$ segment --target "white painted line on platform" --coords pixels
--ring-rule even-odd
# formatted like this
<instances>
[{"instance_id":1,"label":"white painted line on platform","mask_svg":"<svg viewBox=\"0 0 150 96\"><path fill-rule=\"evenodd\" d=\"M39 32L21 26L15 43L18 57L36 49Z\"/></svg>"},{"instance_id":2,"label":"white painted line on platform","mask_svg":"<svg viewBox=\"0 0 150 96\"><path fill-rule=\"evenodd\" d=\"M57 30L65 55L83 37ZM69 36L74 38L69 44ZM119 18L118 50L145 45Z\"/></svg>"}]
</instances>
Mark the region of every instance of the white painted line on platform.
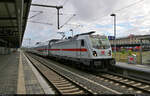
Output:
<instances>
[{"instance_id":1,"label":"white painted line on platform","mask_svg":"<svg viewBox=\"0 0 150 96\"><path fill-rule=\"evenodd\" d=\"M26 94L25 84L24 79L24 74L22 60L22 55L21 54L22 52L20 50L20 54L19 65L18 77L17 88L17 94Z\"/></svg>"},{"instance_id":2,"label":"white painted line on platform","mask_svg":"<svg viewBox=\"0 0 150 96\"><path fill-rule=\"evenodd\" d=\"M23 55L27 61L32 70L40 84L43 89L46 95L47 94L55 94L55 93L52 89L51 87L50 89L50 87L41 75L37 70L28 59L24 54L23 52Z\"/></svg>"},{"instance_id":3,"label":"white painted line on platform","mask_svg":"<svg viewBox=\"0 0 150 96\"><path fill-rule=\"evenodd\" d=\"M57 65L55 65L51 63L52 65L57 67L70 73L77 76L78 77L86 80L92 83L102 87L114 93L119 94L123 94L120 92L116 91L112 89L102 85L96 82L84 77L70 71L61 67ZM50 62L49 61L49 63L50 63Z\"/></svg>"}]
</instances>

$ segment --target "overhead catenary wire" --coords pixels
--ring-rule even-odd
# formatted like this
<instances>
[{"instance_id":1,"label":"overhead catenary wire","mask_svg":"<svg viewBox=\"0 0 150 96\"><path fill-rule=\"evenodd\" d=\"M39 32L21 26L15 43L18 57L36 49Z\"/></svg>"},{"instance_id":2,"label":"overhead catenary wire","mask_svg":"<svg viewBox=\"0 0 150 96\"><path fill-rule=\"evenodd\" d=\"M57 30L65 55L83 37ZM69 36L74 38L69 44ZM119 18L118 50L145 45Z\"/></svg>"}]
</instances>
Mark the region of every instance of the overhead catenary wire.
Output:
<instances>
[{"instance_id":1,"label":"overhead catenary wire","mask_svg":"<svg viewBox=\"0 0 150 96\"><path fill-rule=\"evenodd\" d=\"M43 13L43 11L30 11L33 12L38 12L38 13L28 18L29 19L33 18Z\"/></svg>"},{"instance_id":2,"label":"overhead catenary wire","mask_svg":"<svg viewBox=\"0 0 150 96\"><path fill-rule=\"evenodd\" d=\"M145 0L141 0L136 2L135 2L126 6L114 11L115 12L111 12L113 13L117 13L123 10L136 5L137 4L144 1ZM61 26L59 27L61 28L69 22L73 17L73 16L69 19ZM100 17L102 18L110 15L108 14L106 14L102 16ZM69 0L64 0L64 3L61 5L63 5ZM80 15L79 13L78 15ZM110 14L111 14L112 13L110 13ZM61 13L61 15L62 15L62 14ZM64 13L64 15L65 15L65 14Z\"/></svg>"},{"instance_id":3,"label":"overhead catenary wire","mask_svg":"<svg viewBox=\"0 0 150 96\"><path fill-rule=\"evenodd\" d=\"M145 0L141 0L136 2L135 2L126 6L119 9L115 10L112 12L108 14L106 14L100 17L94 17L97 18L102 18L108 16L112 13L118 13L122 11L123 10L136 5L137 4L143 2Z\"/></svg>"},{"instance_id":4,"label":"overhead catenary wire","mask_svg":"<svg viewBox=\"0 0 150 96\"><path fill-rule=\"evenodd\" d=\"M48 25L54 25L52 23L48 23L35 21L29 21L27 22L36 23Z\"/></svg>"},{"instance_id":5,"label":"overhead catenary wire","mask_svg":"<svg viewBox=\"0 0 150 96\"><path fill-rule=\"evenodd\" d=\"M55 6L49 6L49 5L32 4L32 6L41 6L41 7L53 7L54 8ZM42 13L40 12L30 17L30 19ZM41 22L36 22L36 21L28 21L34 23L48 24L48 23L41 23ZM67 22L66 21L64 25L62 25L60 28L61 28L68 22L72 19L72 17L71 18L69 18L69 20L67 20ZM68 0L64 0L63 4L62 5L64 5ZM58 2L58 6L61 1L60 2ZM59 14L59 15L62 15L62 14ZM52 24L49 24L49 25L52 25ZM74 17L75 15L73 15ZM59 26L58 29L59 29ZM56 7L58 7L56 6ZM62 0L63 1L63 0Z\"/></svg>"},{"instance_id":6,"label":"overhead catenary wire","mask_svg":"<svg viewBox=\"0 0 150 96\"><path fill-rule=\"evenodd\" d=\"M138 1L133 3L119 9L115 10L115 11L110 13L110 14L113 13L117 13L121 12L121 11L131 7L136 5L144 1L145 0L140 0ZM102 18L110 15L108 14L106 14L102 16L100 17ZM61 28L68 23L67 21ZM70 21L70 20L69 19L69 21Z\"/></svg>"},{"instance_id":7,"label":"overhead catenary wire","mask_svg":"<svg viewBox=\"0 0 150 96\"><path fill-rule=\"evenodd\" d=\"M62 3L63 7L68 1L69 0L64 0L63 5Z\"/></svg>"},{"instance_id":8,"label":"overhead catenary wire","mask_svg":"<svg viewBox=\"0 0 150 96\"><path fill-rule=\"evenodd\" d=\"M32 19L32 22L31 20L27 22L34 23L36 23L48 25L54 25L51 23L49 23L37 21L33 21L34 17L35 17L45 12L41 11L30 11L33 12L38 12L38 13L28 18L28 19ZM53 15L49 17L52 18L53 18L53 16ZM54 13L50 13L53 14L57 14L53 12Z\"/></svg>"},{"instance_id":9,"label":"overhead catenary wire","mask_svg":"<svg viewBox=\"0 0 150 96\"><path fill-rule=\"evenodd\" d=\"M61 5L64 6L67 2L69 0L62 0L60 1L59 1L57 5Z\"/></svg>"},{"instance_id":10,"label":"overhead catenary wire","mask_svg":"<svg viewBox=\"0 0 150 96\"><path fill-rule=\"evenodd\" d=\"M116 13L128 8L133 6L139 3L144 1L145 0L140 0L138 1L133 3L126 6L114 11Z\"/></svg>"},{"instance_id":11,"label":"overhead catenary wire","mask_svg":"<svg viewBox=\"0 0 150 96\"><path fill-rule=\"evenodd\" d=\"M61 26L59 27L61 28L65 25L75 16L77 15L75 14L74 14Z\"/></svg>"},{"instance_id":12,"label":"overhead catenary wire","mask_svg":"<svg viewBox=\"0 0 150 96\"><path fill-rule=\"evenodd\" d=\"M114 11L114 13L116 13L121 11L130 7L133 6L145 0L142 0L135 2L124 7ZM62 26L59 27L62 28L65 24L67 24L74 16L70 17ZM64 3L63 0L61 2L63 2L61 5L65 5L67 3L68 0L64 0ZM35 15L34 15L29 18L32 18L40 14L40 12ZM101 18L108 16L108 14L103 15ZM44 23L44 24L52 25L48 23ZM65 15L64 13L63 15ZM35 21L33 22L34 23ZM60 14L61 15L61 14ZM30 22L30 21L29 21Z\"/></svg>"}]
</instances>

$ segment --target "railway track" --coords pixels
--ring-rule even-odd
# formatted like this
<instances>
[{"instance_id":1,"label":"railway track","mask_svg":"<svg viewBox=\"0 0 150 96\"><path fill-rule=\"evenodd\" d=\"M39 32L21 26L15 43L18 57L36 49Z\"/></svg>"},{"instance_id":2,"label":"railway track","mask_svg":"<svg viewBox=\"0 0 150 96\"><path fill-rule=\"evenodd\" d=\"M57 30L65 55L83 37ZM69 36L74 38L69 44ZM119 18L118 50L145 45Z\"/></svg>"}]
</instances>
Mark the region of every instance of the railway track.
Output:
<instances>
[{"instance_id":1,"label":"railway track","mask_svg":"<svg viewBox=\"0 0 150 96\"><path fill-rule=\"evenodd\" d=\"M54 90L56 90L56 93L61 94L95 94L89 91L91 90L88 90L85 88L79 85L78 83L71 79L67 77L63 76L62 75L58 73L54 70L47 66L43 64L31 56L30 56L26 54L25 54L30 61L36 68L41 74L50 84L51 85L53 86Z\"/></svg>"},{"instance_id":2,"label":"railway track","mask_svg":"<svg viewBox=\"0 0 150 96\"><path fill-rule=\"evenodd\" d=\"M129 90L139 90L135 93L145 93L150 94L150 83L149 83L145 81L135 79L127 77L122 76L120 75L109 73L104 73L106 74L97 75L96 73L97 78L101 80L108 81L112 83L116 83L116 85L121 85L122 87L126 87L127 88L128 86Z\"/></svg>"},{"instance_id":3,"label":"railway track","mask_svg":"<svg viewBox=\"0 0 150 96\"><path fill-rule=\"evenodd\" d=\"M123 94L120 92L116 91L112 89L102 85L96 82L94 82L94 81L84 77L85 76L82 76L71 71L70 71L67 69L61 67L56 64L51 63L45 59L41 57L37 56L33 54L27 53L27 55L29 55L34 58L41 62L43 62L44 65L49 66L54 69L54 70L60 74L61 74L77 84L81 87L87 91L89 92L87 93L94 94Z\"/></svg>"},{"instance_id":4,"label":"railway track","mask_svg":"<svg viewBox=\"0 0 150 96\"><path fill-rule=\"evenodd\" d=\"M122 93L121 89L119 92L119 90L113 91L114 90L113 87L121 86L119 88L127 89L128 90L129 88L129 91L133 91L134 92L129 93L131 92L128 93L131 94L131 93L138 94L145 93L150 94L150 83L138 80L133 79L126 77L120 76L116 74L108 73L104 73L106 74L92 74L96 76L92 76L95 77L95 81L94 78L93 78L86 77L88 82L89 79L94 81L89 81L96 84L96 85L100 85L98 83L98 81L104 82L113 86L112 89L106 88L106 89L110 90L116 94L122 94ZM44 62L46 61L41 58L39 58L36 56L34 57L40 60L38 61L42 60L40 61ZM90 92L92 95L92 93L94 94L97 92L93 91L87 91ZM87 89L87 88L84 87L84 89L88 90ZM125 93L127 94L126 91ZM81 87L83 87L82 85ZM105 88L104 86L103 88Z\"/></svg>"}]
</instances>

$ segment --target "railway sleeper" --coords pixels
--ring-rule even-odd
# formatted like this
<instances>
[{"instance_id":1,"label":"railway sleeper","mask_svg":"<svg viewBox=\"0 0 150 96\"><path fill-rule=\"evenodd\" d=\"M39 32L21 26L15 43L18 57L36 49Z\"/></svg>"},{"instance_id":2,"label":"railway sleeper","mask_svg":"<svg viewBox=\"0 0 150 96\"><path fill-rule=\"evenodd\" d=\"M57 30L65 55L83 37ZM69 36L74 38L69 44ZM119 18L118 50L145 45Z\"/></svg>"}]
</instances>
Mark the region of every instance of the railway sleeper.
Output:
<instances>
[{"instance_id":1,"label":"railway sleeper","mask_svg":"<svg viewBox=\"0 0 150 96\"><path fill-rule=\"evenodd\" d=\"M123 78L118 78L114 80L119 80L117 81L122 80L123 80Z\"/></svg>"},{"instance_id":2,"label":"railway sleeper","mask_svg":"<svg viewBox=\"0 0 150 96\"><path fill-rule=\"evenodd\" d=\"M61 90L62 89L68 89L75 88L75 86L71 85L73 86L62 87L58 88Z\"/></svg>"},{"instance_id":3,"label":"railway sleeper","mask_svg":"<svg viewBox=\"0 0 150 96\"><path fill-rule=\"evenodd\" d=\"M67 80L62 79L64 80L51 80L51 82L57 83L61 82L65 82Z\"/></svg>"},{"instance_id":4,"label":"railway sleeper","mask_svg":"<svg viewBox=\"0 0 150 96\"><path fill-rule=\"evenodd\" d=\"M142 83L137 83L133 85L131 86L140 86L141 84Z\"/></svg>"},{"instance_id":5,"label":"railway sleeper","mask_svg":"<svg viewBox=\"0 0 150 96\"><path fill-rule=\"evenodd\" d=\"M148 85L146 85L139 88L143 89L150 88L150 86Z\"/></svg>"},{"instance_id":6,"label":"railway sleeper","mask_svg":"<svg viewBox=\"0 0 150 96\"><path fill-rule=\"evenodd\" d=\"M58 90L62 93L68 93L77 92L81 90L78 88L75 88L71 89L67 90L69 89L64 89Z\"/></svg>"},{"instance_id":7,"label":"railway sleeper","mask_svg":"<svg viewBox=\"0 0 150 96\"><path fill-rule=\"evenodd\" d=\"M135 81L128 81L130 82L125 82L123 83L130 84L134 83L135 85Z\"/></svg>"},{"instance_id":8,"label":"railway sleeper","mask_svg":"<svg viewBox=\"0 0 150 96\"><path fill-rule=\"evenodd\" d=\"M122 80L122 78L113 78L111 79L118 80ZM107 78L109 78L108 76Z\"/></svg>"},{"instance_id":9,"label":"railway sleeper","mask_svg":"<svg viewBox=\"0 0 150 96\"><path fill-rule=\"evenodd\" d=\"M119 81L121 82L128 82L130 80L126 79L124 80Z\"/></svg>"},{"instance_id":10,"label":"railway sleeper","mask_svg":"<svg viewBox=\"0 0 150 96\"><path fill-rule=\"evenodd\" d=\"M64 87L71 86L73 85L69 83L67 84L63 85L65 84L61 85L54 85L57 87Z\"/></svg>"},{"instance_id":11,"label":"railway sleeper","mask_svg":"<svg viewBox=\"0 0 150 96\"><path fill-rule=\"evenodd\" d=\"M63 94L73 94L71 95L76 94L84 94L84 91L80 90L80 91L68 93L67 91L66 93L64 92Z\"/></svg>"},{"instance_id":12,"label":"railway sleeper","mask_svg":"<svg viewBox=\"0 0 150 96\"><path fill-rule=\"evenodd\" d=\"M51 81L57 81L55 82L60 81L67 81L65 79L61 78L53 78L52 76Z\"/></svg>"},{"instance_id":13,"label":"railway sleeper","mask_svg":"<svg viewBox=\"0 0 150 96\"><path fill-rule=\"evenodd\" d=\"M54 84L59 85L68 84L70 82L66 81L68 82L60 82L54 83L53 81Z\"/></svg>"},{"instance_id":14,"label":"railway sleeper","mask_svg":"<svg viewBox=\"0 0 150 96\"><path fill-rule=\"evenodd\" d=\"M60 80L60 81L65 79L61 78L63 77L53 76L55 75L51 76L48 76L52 79L49 80L58 80L56 81Z\"/></svg>"}]
</instances>

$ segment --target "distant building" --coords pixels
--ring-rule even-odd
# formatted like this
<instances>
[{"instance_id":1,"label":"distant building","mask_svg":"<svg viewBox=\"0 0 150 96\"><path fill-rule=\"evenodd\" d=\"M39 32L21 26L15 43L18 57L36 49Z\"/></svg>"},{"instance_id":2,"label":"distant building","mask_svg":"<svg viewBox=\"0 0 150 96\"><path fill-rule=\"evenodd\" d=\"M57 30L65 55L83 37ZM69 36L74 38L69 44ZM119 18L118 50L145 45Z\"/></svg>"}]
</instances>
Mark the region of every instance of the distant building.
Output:
<instances>
[{"instance_id":1,"label":"distant building","mask_svg":"<svg viewBox=\"0 0 150 96\"><path fill-rule=\"evenodd\" d=\"M150 35L134 35L132 34L126 37L116 38L116 42L115 40L110 40L110 42L112 47L113 47L115 43L117 47L131 47L140 46L140 39L142 42L143 47L145 47L145 46L149 48L150 48Z\"/></svg>"}]
</instances>

